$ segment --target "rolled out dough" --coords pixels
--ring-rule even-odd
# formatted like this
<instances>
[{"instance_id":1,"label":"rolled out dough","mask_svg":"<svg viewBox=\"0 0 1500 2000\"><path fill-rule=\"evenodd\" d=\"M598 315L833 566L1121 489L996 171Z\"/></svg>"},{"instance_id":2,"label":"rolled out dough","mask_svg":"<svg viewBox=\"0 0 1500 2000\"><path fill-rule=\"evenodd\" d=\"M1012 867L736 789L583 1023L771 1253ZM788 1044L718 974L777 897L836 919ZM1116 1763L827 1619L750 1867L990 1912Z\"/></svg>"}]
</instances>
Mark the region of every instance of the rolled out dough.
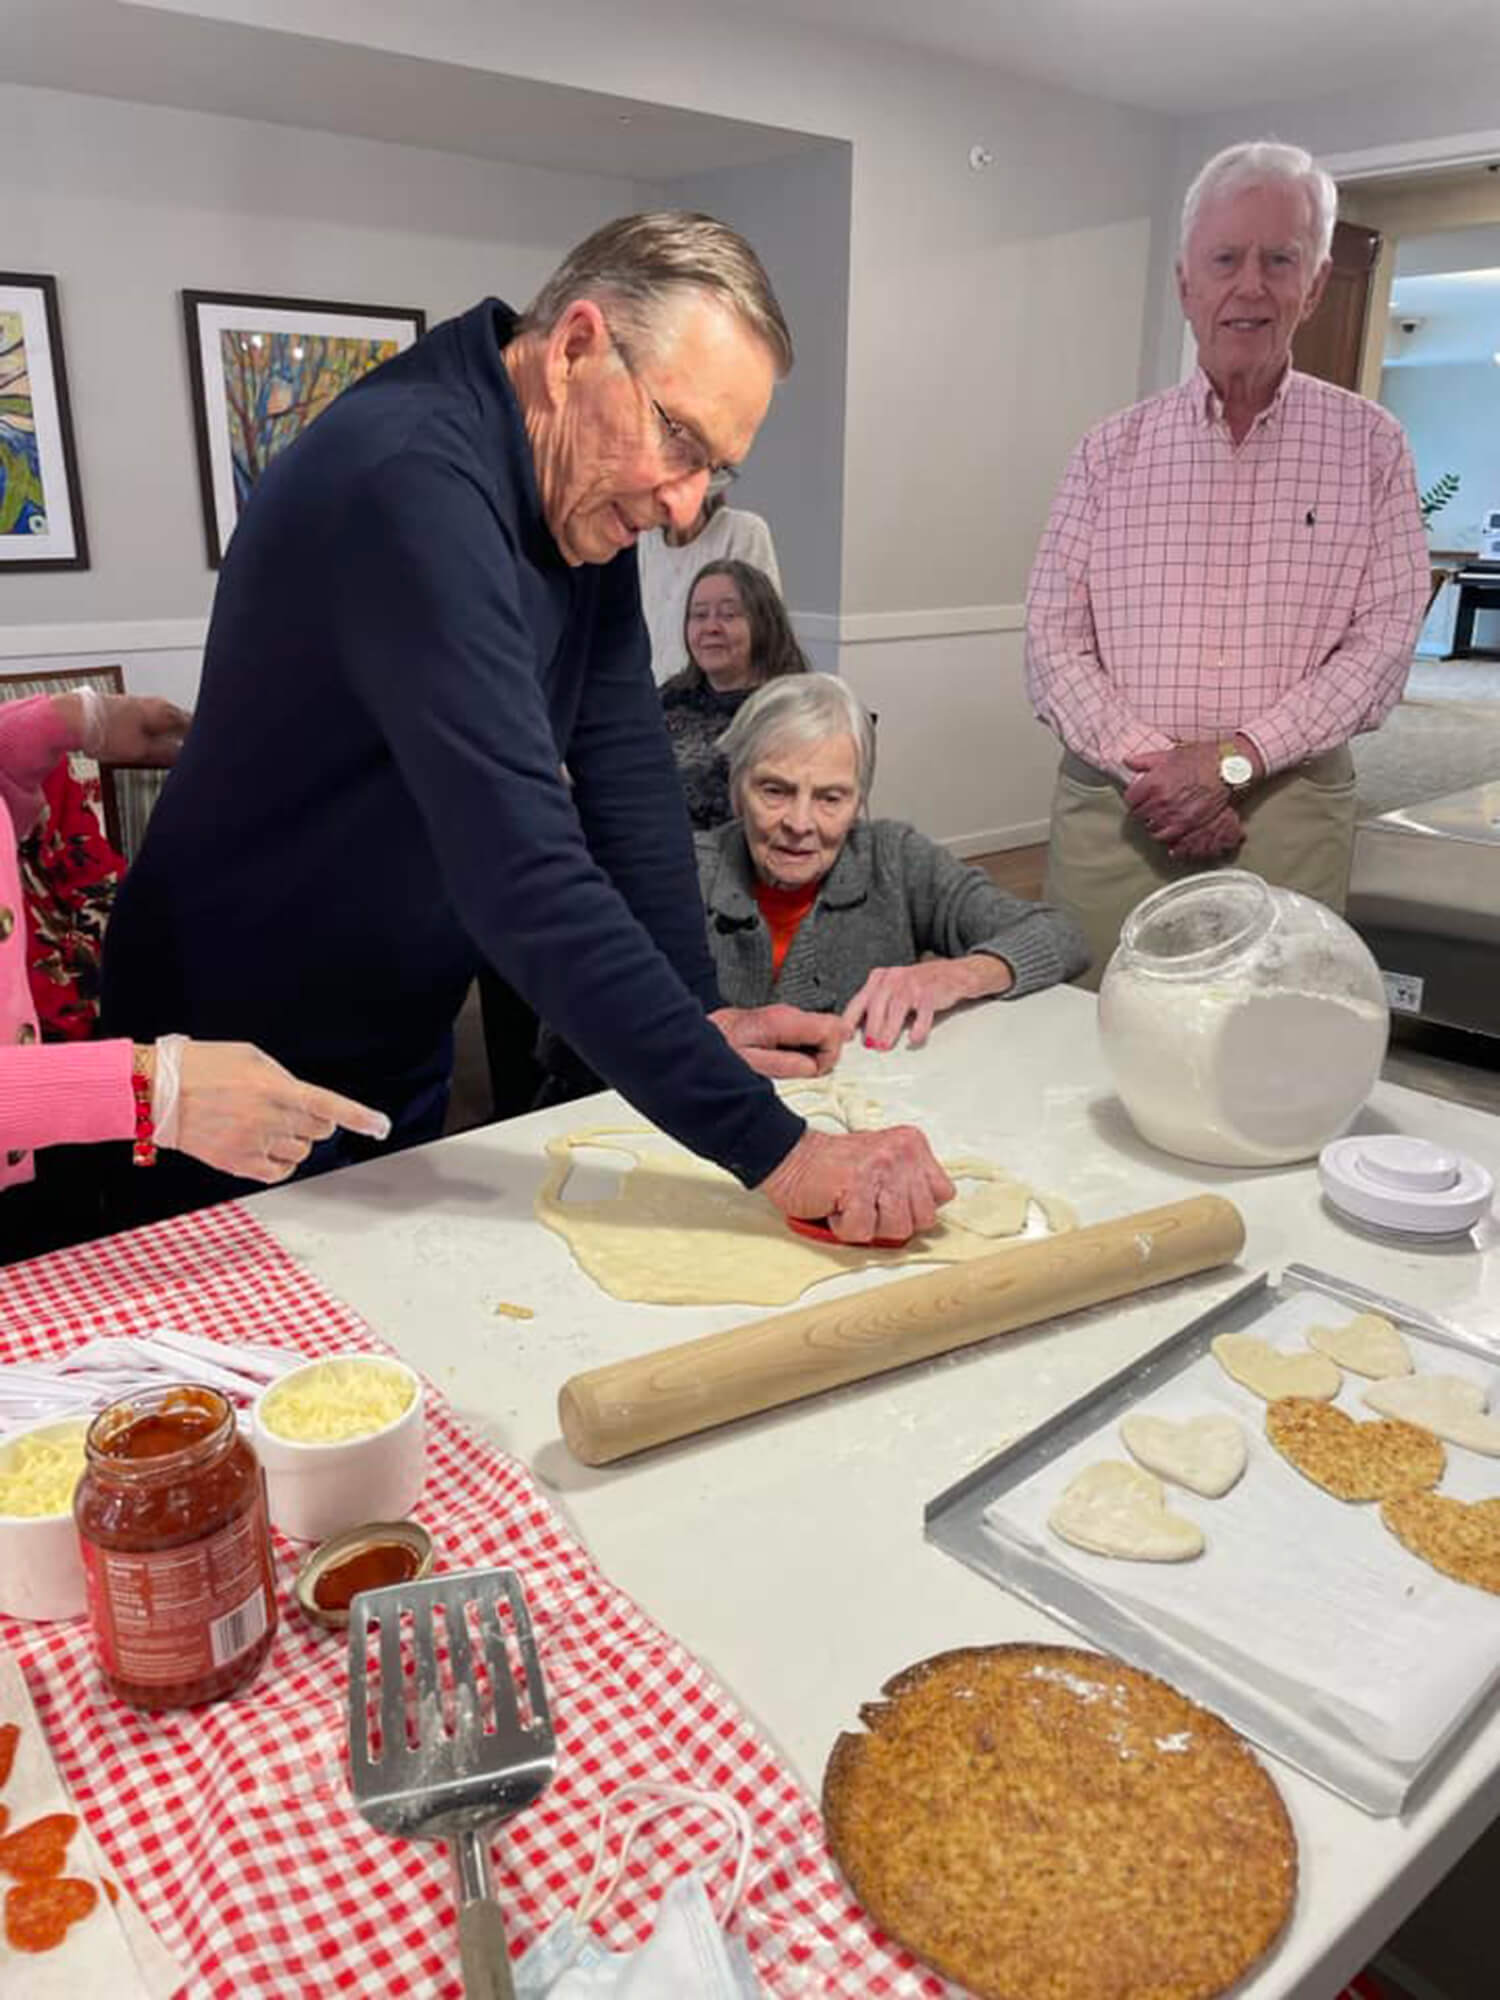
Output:
<instances>
[{"instance_id":1,"label":"rolled out dough","mask_svg":"<svg viewBox=\"0 0 1500 2000\"><path fill-rule=\"evenodd\" d=\"M659 1304L790 1304L821 1279L866 1268L960 1261L990 1253L1025 1229L1029 1202L1035 1199L1054 1232L1076 1226L1072 1210L1058 1198L1037 1195L990 1162L968 1159L946 1163L961 1196L942 1210L937 1228L897 1250L820 1243L796 1234L766 1199L647 1128L599 1126L547 1141L548 1169L535 1201L536 1218L566 1241L578 1263L602 1289L620 1300ZM593 1200L562 1199L577 1149L591 1147L627 1154L635 1163L613 1195ZM964 1181L976 1182L974 1192L963 1193Z\"/></svg>"},{"instance_id":2,"label":"rolled out dough","mask_svg":"<svg viewBox=\"0 0 1500 2000\"><path fill-rule=\"evenodd\" d=\"M1410 1349L1393 1323L1382 1314L1362 1313L1337 1326L1318 1324L1308 1327L1306 1335L1309 1346L1327 1356L1341 1367L1366 1377L1389 1378L1412 1375L1413 1365Z\"/></svg>"},{"instance_id":3,"label":"rolled out dough","mask_svg":"<svg viewBox=\"0 0 1500 2000\"><path fill-rule=\"evenodd\" d=\"M1219 1498L1238 1482L1247 1464L1247 1448L1243 1428L1232 1416L1206 1415L1179 1422L1138 1411L1121 1419L1120 1436L1132 1455L1145 1469L1208 1498Z\"/></svg>"},{"instance_id":4,"label":"rolled out dough","mask_svg":"<svg viewBox=\"0 0 1500 2000\"><path fill-rule=\"evenodd\" d=\"M1171 1562L1193 1559L1205 1549L1204 1535L1194 1522L1167 1510L1163 1485L1153 1474L1122 1461L1101 1461L1086 1467L1075 1475L1049 1514L1048 1523L1053 1532L1078 1547L1095 1554L1131 1560Z\"/></svg>"}]
</instances>

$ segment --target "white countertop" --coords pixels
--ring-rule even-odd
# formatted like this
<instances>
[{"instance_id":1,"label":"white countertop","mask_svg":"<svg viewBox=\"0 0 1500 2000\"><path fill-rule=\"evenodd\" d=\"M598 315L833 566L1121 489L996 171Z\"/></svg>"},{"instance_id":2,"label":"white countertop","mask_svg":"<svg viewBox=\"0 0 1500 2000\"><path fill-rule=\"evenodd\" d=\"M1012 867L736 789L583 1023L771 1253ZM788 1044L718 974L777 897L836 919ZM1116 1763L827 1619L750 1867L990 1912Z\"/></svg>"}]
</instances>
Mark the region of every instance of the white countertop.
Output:
<instances>
[{"instance_id":1,"label":"white countertop","mask_svg":"<svg viewBox=\"0 0 1500 2000\"><path fill-rule=\"evenodd\" d=\"M1249 1273L1300 1260L1500 1337L1500 1228L1489 1221L1482 1251L1385 1246L1350 1232L1323 1210L1312 1166L1246 1174L1178 1162L1139 1142L1106 1082L1091 997L1065 988L949 1017L923 1052L850 1050L844 1062L892 1112L921 1122L942 1153L982 1153L1076 1204L1084 1223L1207 1189L1227 1192L1245 1215L1249 1238L1242 1265L879 1378L596 1472L574 1462L557 1430L556 1391L576 1371L759 1316L755 1308L648 1307L611 1300L577 1269L562 1241L531 1218L545 1135L599 1123L640 1122L613 1097L542 1113L254 1198L250 1211L497 1443L529 1465L613 1579L712 1667L817 1793L830 1744L893 1671L948 1646L1072 1635L923 1541L923 1505L970 1468L1232 1291ZM1374 1820L1271 1759L1297 1828L1303 1867L1294 1924L1242 2000L1322 2000L1335 1994L1500 1811L1500 1715L1492 1705L1404 1820ZM1500 1118L1382 1084L1355 1129L1397 1129L1442 1141L1500 1171ZM530 1322L496 1315L501 1300L534 1308Z\"/></svg>"}]
</instances>

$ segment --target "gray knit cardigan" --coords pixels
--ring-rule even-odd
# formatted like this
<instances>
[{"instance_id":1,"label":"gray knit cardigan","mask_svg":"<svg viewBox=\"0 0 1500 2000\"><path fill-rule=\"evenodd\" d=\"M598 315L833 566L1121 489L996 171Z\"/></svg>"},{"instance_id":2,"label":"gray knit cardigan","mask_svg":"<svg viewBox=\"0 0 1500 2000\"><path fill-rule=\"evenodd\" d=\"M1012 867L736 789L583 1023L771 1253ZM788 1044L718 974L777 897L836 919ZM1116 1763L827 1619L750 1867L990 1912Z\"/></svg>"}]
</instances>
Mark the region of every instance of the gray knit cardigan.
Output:
<instances>
[{"instance_id":1,"label":"gray knit cardigan","mask_svg":"<svg viewBox=\"0 0 1500 2000\"><path fill-rule=\"evenodd\" d=\"M779 977L773 978L770 933L755 901L753 864L739 821L695 837L700 884L723 1003L750 1008L778 1000L814 1011L841 1011L875 968L913 963L927 953L951 958L984 951L1007 962L1015 980L1004 997L1015 998L1072 977L1089 963L1082 936L1073 921L1055 908L1011 897L978 868L964 864L910 825L892 820L857 821L791 945Z\"/></svg>"}]
</instances>

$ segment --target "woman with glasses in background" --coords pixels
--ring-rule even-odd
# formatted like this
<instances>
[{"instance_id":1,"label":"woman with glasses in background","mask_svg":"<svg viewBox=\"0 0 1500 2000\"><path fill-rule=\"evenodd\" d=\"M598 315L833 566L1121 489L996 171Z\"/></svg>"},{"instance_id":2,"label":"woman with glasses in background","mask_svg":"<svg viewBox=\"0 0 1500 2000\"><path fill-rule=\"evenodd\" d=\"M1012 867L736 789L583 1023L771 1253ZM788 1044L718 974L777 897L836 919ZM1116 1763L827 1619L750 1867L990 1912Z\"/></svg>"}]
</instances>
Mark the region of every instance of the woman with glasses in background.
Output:
<instances>
[{"instance_id":1,"label":"woman with glasses in background","mask_svg":"<svg viewBox=\"0 0 1500 2000\"><path fill-rule=\"evenodd\" d=\"M728 790L728 766L717 742L751 692L773 678L811 671L773 581L759 569L736 559L705 564L692 579L681 630L688 663L661 689L663 709L694 831L712 830L734 817Z\"/></svg>"},{"instance_id":2,"label":"woman with glasses in background","mask_svg":"<svg viewBox=\"0 0 1500 2000\"><path fill-rule=\"evenodd\" d=\"M692 586L706 564L732 560L747 564L765 574L779 593L780 575L770 531L762 516L726 505L734 470L727 467L711 476L700 512L685 531L670 525L642 534L637 544L642 610L650 633L653 675L662 684L686 667L691 656L685 646L684 619Z\"/></svg>"}]
</instances>

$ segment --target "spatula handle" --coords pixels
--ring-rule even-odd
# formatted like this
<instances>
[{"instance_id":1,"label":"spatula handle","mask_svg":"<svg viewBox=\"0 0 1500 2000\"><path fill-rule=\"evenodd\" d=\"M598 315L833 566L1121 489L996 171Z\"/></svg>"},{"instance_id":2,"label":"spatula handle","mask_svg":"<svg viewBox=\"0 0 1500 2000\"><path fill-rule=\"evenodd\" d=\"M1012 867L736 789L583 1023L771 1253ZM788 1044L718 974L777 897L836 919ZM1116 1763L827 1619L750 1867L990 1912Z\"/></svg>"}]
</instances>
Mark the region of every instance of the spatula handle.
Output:
<instances>
[{"instance_id":1,"label":"spatula handle","mask_svg":"<svg viewBox=\"0 0 1500 2000\"><path fill-rule=\"evenodd\" d=\"M487 1838L482 1829L461 1833L453 1845L453 1863L457 1888L460 1961L465 2000L515 2000L503 1915L493 1898Z\"/></svg>"},{"instance_id":2,"label":"spatula handle","mask_svg":"<svg viewBox=\"0 0 1500 2000\"><path fill-rule=\"evenodd\" d=\"M458 1913L460 1960L465 2000L516 2000L511 1974L504 1919L497 1903L487 1900L465 1904Z\"/></svg>"}]
</instances>

